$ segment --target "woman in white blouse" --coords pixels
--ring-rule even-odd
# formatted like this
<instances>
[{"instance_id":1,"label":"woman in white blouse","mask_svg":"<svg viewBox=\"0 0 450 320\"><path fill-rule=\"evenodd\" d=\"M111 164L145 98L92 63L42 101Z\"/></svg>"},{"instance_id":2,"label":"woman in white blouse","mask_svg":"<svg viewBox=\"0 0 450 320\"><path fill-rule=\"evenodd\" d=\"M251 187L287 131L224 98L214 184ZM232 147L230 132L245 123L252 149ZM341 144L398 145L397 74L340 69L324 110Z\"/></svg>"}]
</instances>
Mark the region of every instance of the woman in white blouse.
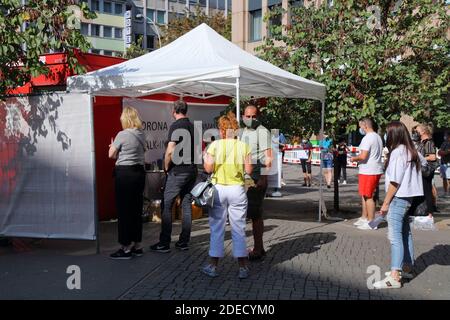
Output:
<instances>
[{"instance_id":1,"label":"woman in white blouse","mask_svg":"<svg viewBox=\"0 0 450 320\"><path fill-rule=\"evenodd\" d=\"M413 242L409 221L408 212L414 197L423 196L423 190L421 169L424 159L418 153L415 147L408 131L405 125L398 121L393 121L387 127L387 138L386 145L389 151L386 162L385 182L386 194L381 210L383 214L387 213L388 229L388 233L391 244L391 271L386 273L386 278L375 283L374 286L377 289L401 288L401 278L412 278L411 272L414 261Z\"/></svg>"}]
</instances>

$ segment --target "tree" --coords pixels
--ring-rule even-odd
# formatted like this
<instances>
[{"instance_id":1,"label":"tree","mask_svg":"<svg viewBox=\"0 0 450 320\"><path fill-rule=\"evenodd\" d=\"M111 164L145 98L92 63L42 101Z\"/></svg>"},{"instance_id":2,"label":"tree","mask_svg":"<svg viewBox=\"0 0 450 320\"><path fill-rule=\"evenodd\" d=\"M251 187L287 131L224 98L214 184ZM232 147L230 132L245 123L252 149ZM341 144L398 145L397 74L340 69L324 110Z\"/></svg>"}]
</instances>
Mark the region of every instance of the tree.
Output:
<instances>
[{"instance_id":1,"label":"tree","mask_svg":"<svg viewBox=\"0 0 450 320\"><path fill-rule=\"evenodd\" d=\"M143 36L140 36L136 41L136 43L132 43L129 48L128 47L126 51L122 56L122 57L128 59L132 59L143 55L147 53L147 52L142 46L143 40Z\"/></svg>"},{"instance_id":2,"label":"tree","mask_svg":"<svg viewBox=\"0 0 450 320\"><path fill-rule=\"evenodd\" d=\"M326 127L336 133L350 132L357 129L357 120L364 116L371 116L381 126L392 120L398 120L403 113L410 115L417 121L429 122L438 127L450 127L449 107L446 100L449 90L449 42L446 37L449 24L445 1L422 0L398 1L362 1L343 0L335 1L333 6L291 8L290 22L287 26L271 25L270 35L258 49L260 57L286 70L306 78L324 83L327 87L326 114ZM280 128L297 133L318 131L320 124L319 106L314 102L284 99L270 99L265 113L274 119L285 117L291 119ZM265 20L285 12L279 8L269 13Z\"/></svg>"},{"instance_id":3,"label":"tree","mask_svg":"<svg viewBox=\"0 0 450 320\"><path fill-rule=\"evenodd\" d=\"M207 24L217 32L229 40L231 40L231 14L226 17L221 11L211 15L206 15L199 6L195 6L195 12L191 12L187 15L171 20L167 25L163 33L161 41L163 46L169 43L203 23Z\"/></svg>"},{"instance_id":4,"label":"tree","mask_svg":"<svg viewBox=\"0 0 450 320\"><path fill-rule=\"evenodd\" d=\"M23 6L21 0L1 0L0 5L0 94L5 93L9 89L25 84L34 76L48 73L48 68L39 60L39 56L52 50L58 52L66 52L68 67L78 73L82 73L86 70L77 63L75 50L87 51L91 46L79 31L79 16L82 15L90 20L97 16L90 11L86 2L81 2L74 0L30 0ZM21 29L24 24L28 24L25 30Z\"/></svg>"}]
</instances>

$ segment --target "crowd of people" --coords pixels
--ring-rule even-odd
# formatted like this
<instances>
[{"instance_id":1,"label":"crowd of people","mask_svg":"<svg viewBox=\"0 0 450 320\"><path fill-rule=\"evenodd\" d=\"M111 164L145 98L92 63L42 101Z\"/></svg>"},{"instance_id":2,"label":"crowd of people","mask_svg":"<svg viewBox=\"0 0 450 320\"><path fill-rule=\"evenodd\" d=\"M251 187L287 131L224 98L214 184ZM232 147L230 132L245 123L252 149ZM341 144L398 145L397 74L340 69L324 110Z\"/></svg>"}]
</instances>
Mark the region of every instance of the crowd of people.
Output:
<instances>
[{"instance_id":1,"label":"crowd of people","mask_svg":"<svg viewBox=\"0 0 450 320\"><path fill-rule=\"evenodd\" d=\"M204 148L202 170L211 180L214 187L213 205L208 211L210 231L210 262L200 270L208 277L218 277L219 260L225 256L224 239L227 220L231 228L232 242L232 253L238 262L238 278L243 279L249 276L249 262L263 259L266 254L263 238L264 225L263 212L263 203L268 187L267 171L272 167L274 142L269 131L260 121L258 106L250 104L245 108L242 120L244 127L242 131L233 113L221 116L217 124L219 135ZM360 153L349 160L358 163L358 188L361 199L361 217L353 224L361 230L377 230L371 223L376 215L376 192L383 174L385 179L385 197L378 214L386 217L391 248L391 269L384 279L375 284L376 288L401 288L401 279L411 277L414 262L413 241L408 217L414 213L420 203L426 203L426 215L432 215L436 210L436 194L433 190L434 171L439 167L430 127L421 124L415 127L411 134L403 123L395 120L386 126L384 139L377 133L376 125L370 117L359 120L359 132L363 137L359 147ZM120 118L123 128L111 142L108 156L116 161L114 172L117 210L118 214L118 241L121 247L109 256L113 259L130 259L143 254L142 237L142 218L143 192L145 180L144 157L146 147L142 124L137 111L130 107L125 107ZM182 211L182 231L174 247L180 250L189 250L193 198L191 192L198 180L198 166L194 160L194 127L188 116L188 105L183 101L176 101L173 108L174 123L170 127L164 161L166 179L162 204L161 231L158 242L150 246L152 252L168 253L171 249L172 225L172 210L176 198L180 196ZM347 184L346 168L350 150L343 138L335 146L329 135L323 134L319 145L321 162L327 187L331 188L334 164L337 168L339 182ZM311 168L313 145L307 137L298 142L302 151L300 161L304 177L303 186L309 188L312 184ZM450 136L447 132L439 153L441 160L440 170L444 183L445 196L449 193L450 165ZM247 218L251 220L254 246L251 250L247 250L245 231ZM283 135L275 144L285 147L287 143ZM176 146L187 143L190 147L179 152ZM178 130L184 130L188 135L173 134ZM383 149L387 149L386 158L383 162Z\"/></svg>"}]
</instances>

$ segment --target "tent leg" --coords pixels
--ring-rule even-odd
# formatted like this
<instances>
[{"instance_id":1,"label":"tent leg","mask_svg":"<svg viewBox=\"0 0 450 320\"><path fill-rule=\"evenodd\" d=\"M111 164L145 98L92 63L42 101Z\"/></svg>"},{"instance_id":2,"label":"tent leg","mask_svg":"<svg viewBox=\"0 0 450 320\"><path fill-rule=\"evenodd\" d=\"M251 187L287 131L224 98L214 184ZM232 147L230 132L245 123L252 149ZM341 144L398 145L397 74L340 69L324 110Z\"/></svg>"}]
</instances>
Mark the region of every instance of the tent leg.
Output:
<instances>
[{"instance_id":1,"label":"tent leg","mask_svg":"<svg viewBox=\"0 0 450 320\"><path fill-rule=\"evenodd\" d=\"M236 78L236 118L239 125L240 123L240 78Z\"/></svg>"},{"instance_id":2,"label":"tent leg","mask_svg":"<svg viewBox=\"0 0 450 320\"><path fill-rule=\"evenodd\" d=\"M91 126L91 130L92 148L91 153L93 169L93 176L94 198L94 218L95 228L96 250L96 254L100 254L100 250L99 229L99 217L98 213L97 194L96 172L95 149L95 143L94 120L94 101L95 97L91 96L90 95Z\"/></svg>"}]
</instances>

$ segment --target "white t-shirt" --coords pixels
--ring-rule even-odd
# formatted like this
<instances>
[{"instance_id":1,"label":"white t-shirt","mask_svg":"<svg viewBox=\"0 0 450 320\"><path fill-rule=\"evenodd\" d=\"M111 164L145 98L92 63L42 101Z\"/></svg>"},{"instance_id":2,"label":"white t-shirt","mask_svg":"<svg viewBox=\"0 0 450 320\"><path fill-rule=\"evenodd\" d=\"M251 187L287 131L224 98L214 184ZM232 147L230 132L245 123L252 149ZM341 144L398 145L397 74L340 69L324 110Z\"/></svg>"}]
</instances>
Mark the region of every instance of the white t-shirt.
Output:
<instances>
[{"instance_id":1,"label":"white t-shirt","mask_svg":"<svg viewBox=\"0 0 450 320\"><path fill-rule=\"evenodd\" d=\"M399 188L395 196L398 197L409 197L424 196L423 189L421 169L417 170L416 166L412 166L410 161L411 157L404 145L399 145L396 149L392 151L387 169L385 175L385 191L387 192L390 182L394 182L399 184ZM426 160L420 155L419 155L422 165L426 165Z\"/></svg>"},{"instance_id":2,"label":"white t-shirt","mask_svg":"<svg viewBox=\"0 0 450 320\"><path fill-rule=\"evenodd\" d=\"M365 135L361 142L360 147L359 145L360 150L368 151L369 154L367 159L359 163L359 174L374 175L383 174L383 169L382 156L383 146L381 138L378 134L374 132L370 132Z\"/></svg>"}]
</instances>

